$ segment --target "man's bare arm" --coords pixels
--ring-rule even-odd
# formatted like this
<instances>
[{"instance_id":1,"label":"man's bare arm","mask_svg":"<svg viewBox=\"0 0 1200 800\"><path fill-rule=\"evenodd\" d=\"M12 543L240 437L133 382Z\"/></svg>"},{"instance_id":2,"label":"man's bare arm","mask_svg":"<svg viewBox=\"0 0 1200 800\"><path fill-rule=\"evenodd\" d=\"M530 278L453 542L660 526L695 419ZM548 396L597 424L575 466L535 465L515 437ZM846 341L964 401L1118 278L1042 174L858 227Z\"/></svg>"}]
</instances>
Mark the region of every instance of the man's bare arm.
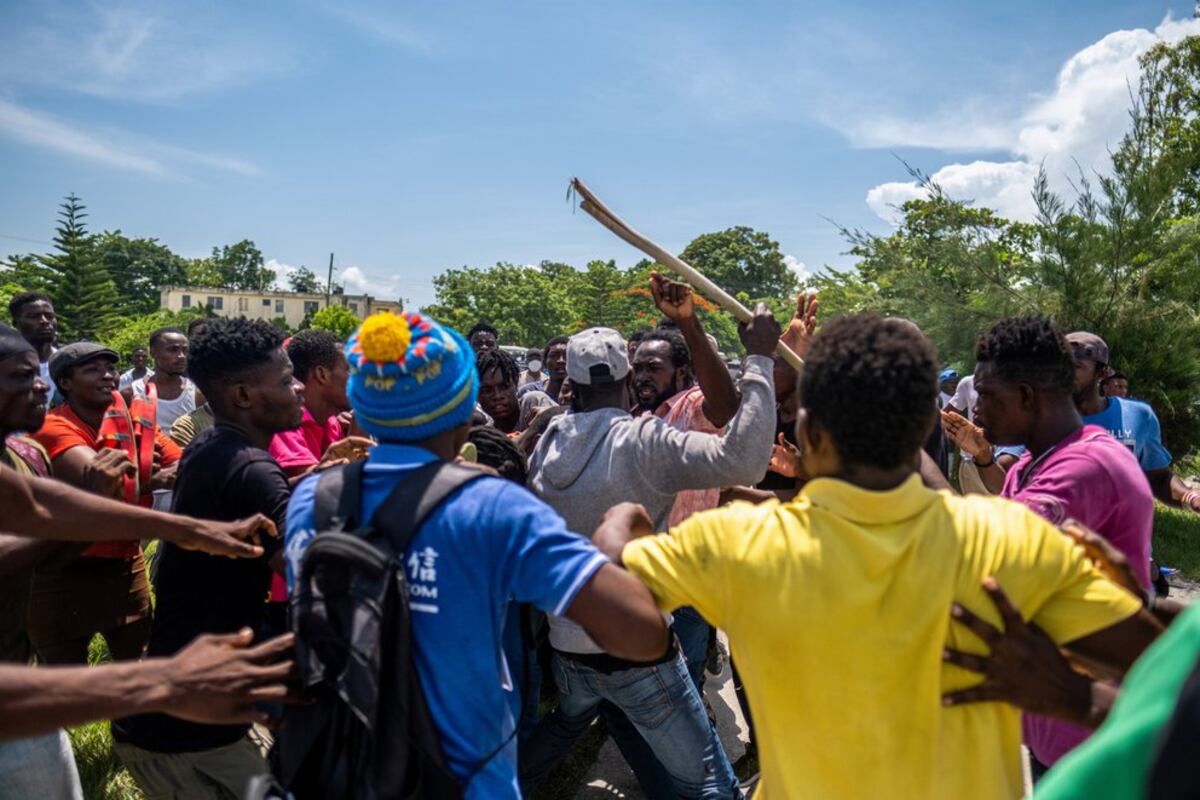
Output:
<instances>
[{"instance_id":1,"label":"man's bare arm","mask_svg":"<svg viewBox=\"0 0 1200 800\"><path fill-rule=\"evenodd\" d=\"M718 428L722 428L734 417L740 403L740 396L727 367L708 341L699 318L696 314L692 289L686 284L670 280L657 272L652 272L650 286L657 307L677 324L691 354L693 372L704 397L703 411L707 419Z\"/></svg>"},{"instance_id":2,"label":"man's bare arm","mask_svg":"<svg viewBox=\"0 0 1200 800\"><path fill-rule=\"evenodd\" d=\"M648 589L632 574L612 564L604 564L579 592L566 612L565 616L582 626L596 643L611 655L633 661L653 661L664 655L671 640L668 628Z\"/></svg>"},{"instance_id":3,"label":"man's bare arm","mask_svg":"<svg viewBox=\"0 0 1200 800\"><path fill-rule=\"evenodd\" d=\"M0 507L5 511L0 523L0 532L22 537L62 541L96 541L133 540L153 535L182 547L222 555L241 557L260 557L263 548L255 543L260 535L277 536L274 524L261 515L233 523L204 520L159 512L92 494L55 480L23 476L7 466L0 465Z\"/></svg>"},{"instance_id":4,"label":"man's bare arm","mask_svg":"<svg viewBox=\"0 0 1200 800\"><path fill-rule=\"evenodd\" d=\"M246 629L234 634L201 636L173 657L86 667L36 667L0 665L0 741L46 734L57 729L130 714L160 712L205 724L264 723L270 719L256 704L284 701L288 695L284 682L291 668L291 661L279 661L289 653L294 642L290 633L250 648L251 631Z\"/></svg>"}]
</instances>

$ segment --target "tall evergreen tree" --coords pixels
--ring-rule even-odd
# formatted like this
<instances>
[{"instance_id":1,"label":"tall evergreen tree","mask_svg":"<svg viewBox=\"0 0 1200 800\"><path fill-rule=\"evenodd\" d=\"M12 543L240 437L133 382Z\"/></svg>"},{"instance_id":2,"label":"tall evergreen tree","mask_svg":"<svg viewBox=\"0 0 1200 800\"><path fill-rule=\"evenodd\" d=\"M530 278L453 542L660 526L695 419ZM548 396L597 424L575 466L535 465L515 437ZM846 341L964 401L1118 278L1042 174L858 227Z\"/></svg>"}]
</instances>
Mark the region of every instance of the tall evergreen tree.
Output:
<instances>
[{"instance_id":1,"label":"tall evergreen tree","mask_svg":"<svg viewBox=\"0 0 1200 800\"><path fill-rule=\"evenodd\" d=\"M59 332L64 341L100 338L111 329L118 305L116 286L104 264L96 256L91 238L83 221L87 215L79 198L71 193L62 204L55 238L56 252L39 258L47 274L47 281L58 319Z\"/></svg>"}]
</instances>

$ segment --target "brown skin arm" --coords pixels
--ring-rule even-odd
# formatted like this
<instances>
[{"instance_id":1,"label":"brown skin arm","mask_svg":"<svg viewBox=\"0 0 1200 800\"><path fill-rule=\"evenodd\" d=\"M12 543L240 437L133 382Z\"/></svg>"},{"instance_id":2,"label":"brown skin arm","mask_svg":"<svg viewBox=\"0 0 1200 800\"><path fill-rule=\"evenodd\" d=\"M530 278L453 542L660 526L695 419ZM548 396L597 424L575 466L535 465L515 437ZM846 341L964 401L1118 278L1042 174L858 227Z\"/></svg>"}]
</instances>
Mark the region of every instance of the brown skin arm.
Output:
<instances>
[{"instance_id":1,"label":"brown skin arm","mask_svg":"<svg viewBox=\"0 0 1200 800\"><path fill-rule=\"evenodd\" d=\"M120 498L124 490L123 478L136 476L137 468L124 451L108 448L97 450L81 445L70 448L52 459L53 473L57 478L81 489L111 498Z\"/></svg>"},{"instance_id":2,"label":"brown skin arm","mask_svg":"<svg viewBox=\"0 0 1200 800\"><path fill-rule=\"evenodd\" d=\"M779 490L772 491L742 486L723 488L720 494L720 505L739 501L757 504L777 499L785 502L795 497L799 489Z\"/></svg>"},{"instance_id":3,"label":"brown skin arm","mask_svg":"<svg viewBox=\"0 0 1200 800\"><path fill-rule=\"evenodd\" d=\"M620 554L626 541L653 531L644 507L631 503L622 503L607 512L603 521L593 534L592 541L614 563L604 565L581 590L565 615L581 625L605 651L617 657L635 661L651 661L663 656L671 640L669 630L648 589L632 574L621 568Z\"/></svg>"},{"instance_id":4,"label":"brown skin arm","mask_svg":"<svg viewBox=\"0 0 1200 800\"><path fill-rule=\"evenodd\" d=\"M218 522L158 512L88 493L56 480L25 477L5 466L0 466L0 506L5 512L0 527L3 532L26 538L84 542L140 539L146 531L152 531L160 538L185 548L234 557L260 557L263 551L256 543L260 535L277 536L274 524L261 515L237 522Z\"/></svg>"},{"instance_id":5,"label":"brown skin arm","mask_svg":"<svg viewBox=\"0 0 1200 800\"><path fill-rule=\"evenodd\" d=\"M989 645L990 655L981 656L950 649L944 651L943 660L984 676L983 682L975 686L943 695L943 705L952 706L975 702L1007 702L1025 710L1095 728L1105 719L1117 695L1117 689L1075 671L1058 646L1036 626L1024 621L993 578L984 581L984 588L1004 621L1004 630L994 627L959 604L952 606L952 617ZM1109 628L1070 643L1066 647L1079 654L1090 653L1110 663L1120 662L1122 674L1149 644L1161 629L1143 610Z\"/></svg>"},{"instance_id":6,"label":"brown skin arm","mask_svg":"<svg viewBox=\"0 0 1200 800\"><path fill-rule=\"evenodd\" d=\"M211 724L267 723L271 720L256 704L286 701L289 695L284 683L292 666L286 659L294 643L290 633L249 648L252 633L247 629L231 635L202 635L173 657L81 667L37 667L0 665L0 741L50 733L57 729L130 714L162 712L195 722Z\"/></svg>"},{"instance_id":7,"label":"brown skin arm","mask_svg":"<svg viewBox=\"0 0 1200 800\"><path fill-rule=\"evenodd\" d=\"M1183 499L1189 490L1188 486L1168 468L1149 470L1144 473L1150 485L1155 498L1166 505L1195 512L1200 511L1195 505L1184 506Z\"/></svg>"},{"instance_id":8,"label":"brown skin arm","mask_svg":"<svg viewBox=\"0 0 1200 800\"><path fill-rule=\"evenodd\" d=\"M46 558L65 546L61 543L45 540L30 539L6 534L0 534L0 580L23 573L34 568Z\"/></svg>"},{"instance_id":9,"label":"brown skin arm","mask_svg":"<svg viewBox=\"0 0 1200 800\"><path fill-rule=\"evenodd\" d=\"M670 280L657 271L650 274L650 289L658 309L677 324L691 354L693 373L704 396L703 409L705 415L714 426L722 429L736 414L740 398L728 369L708 341L695 311L692 289L686 284Z\"/></svg>"},{"instance_id":10,"label":"brown skin arm","mask_svg":"<svg viewBox=\"0 0 1200 800\"><path fill-rule=\"evenodd\" d=\"M985 486L991 494L997 495L1002 491L1007 472L1016 461L1016 457L1009 454L1004 454L993 458L992 463L979 469L980 476Z\"/></svg>"},{"instance_id":11,"label":"brown skin arm","mask_svg":"<svg viewBox=\"0 0 1200 800\"><path fill-rule=\"evenodd\" d=\"M653 661L664 655L671 640L667 626L648 589L632 574L612 564L605 564L592 577L579 592L564 615L583 627L596 643L611 655L633 661Z\"/></svg>"}]
</instances>

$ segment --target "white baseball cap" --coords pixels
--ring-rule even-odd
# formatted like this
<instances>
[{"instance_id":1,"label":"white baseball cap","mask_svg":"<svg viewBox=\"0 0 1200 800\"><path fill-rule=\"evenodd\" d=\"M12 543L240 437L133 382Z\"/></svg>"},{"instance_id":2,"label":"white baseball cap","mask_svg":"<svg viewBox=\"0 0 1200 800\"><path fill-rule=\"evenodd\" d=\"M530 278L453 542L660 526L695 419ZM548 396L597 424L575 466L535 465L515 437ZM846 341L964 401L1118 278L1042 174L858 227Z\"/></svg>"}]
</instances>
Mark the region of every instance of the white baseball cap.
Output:
<instances>
[{"instance_id":1,"label":"white baseball cap","mask_svg":"<svg viewBox=\"0 0 1200 800\"><path fill-rule=\"evenodd\" d=\"M624 379L630 370L626 343L617 331L610 328L597 327L585 330L571 337L568 342L566 356L566 369L568 377L576 384L589 385L616 382Z\"/></svg>"}]
</instances>

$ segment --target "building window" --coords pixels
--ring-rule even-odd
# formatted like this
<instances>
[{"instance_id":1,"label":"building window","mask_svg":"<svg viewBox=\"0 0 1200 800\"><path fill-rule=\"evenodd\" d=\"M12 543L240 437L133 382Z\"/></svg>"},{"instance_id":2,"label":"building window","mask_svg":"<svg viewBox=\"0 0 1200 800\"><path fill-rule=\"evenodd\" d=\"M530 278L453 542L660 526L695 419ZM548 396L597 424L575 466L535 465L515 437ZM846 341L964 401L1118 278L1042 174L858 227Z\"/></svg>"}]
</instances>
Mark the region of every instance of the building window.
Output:
<instances>
[{"instance_id":1,"label":"building window","mask_svg":"<svg viewBox=\"0 0 1200 800\"><path fill-rule=\"evenodd\" d=\"M249 303L248 298L242 297L238 297L238 311L243 313L247 311Z\"/></svg>"},{"instance_id":2,"label":"building window","mask_svg":"<svg viewBox=\"0 0 1200 800\"><path fill-rule=\"evenodd\" d=\"M262 303L263 307L270 307L272 301L268 298L263 298Z\"/></svg>"},{"instance_id":3,"label":"building window","mask_svg":"<svg viewBox=\"0 0 1200 800\"><path fill-rule=\"evenodd\" d=\"M305 315L307 316L316 313L319 309L320 305L318 301L304 301L303 306Z\"/></svg>"},{"instance_id":4,"label":"building window","mask_svg":"<svg viewBox=\"0 0 1200 800\"><path fill-rule=\"evenodd\" d=\"M275 314L284 314L284 299L275 299Z\"/></svg>"},{"instance_id":5,"label":"building window","mask_svg":"<svg viewBox=\"0 0 1200 800\"><path fill-rule=\"evenodd\" d=\"M207 303L210 308L214 310L223 310L223 297L211 296L207 298Z\"/></svg>"},{"instance_id":6,"label":"building window","mask_svg":"<svg viewBox=\"0 0 1200 800\"><path fill-rule=\"evenodd\" d=\"M350 303L349 308L351 312L357 315L358 313L358 303Z\"/></svg>"},{"instance_id":7,"label":"building window","mask_svg":"<svg viewBox=\"0 0 1200 800\"><path fill-rule=\"evenodd\" d=\"M190 294L183 294L181 297L181 308L189 308L191 305L191 298Z\"/></svg>"}]
</instances>

